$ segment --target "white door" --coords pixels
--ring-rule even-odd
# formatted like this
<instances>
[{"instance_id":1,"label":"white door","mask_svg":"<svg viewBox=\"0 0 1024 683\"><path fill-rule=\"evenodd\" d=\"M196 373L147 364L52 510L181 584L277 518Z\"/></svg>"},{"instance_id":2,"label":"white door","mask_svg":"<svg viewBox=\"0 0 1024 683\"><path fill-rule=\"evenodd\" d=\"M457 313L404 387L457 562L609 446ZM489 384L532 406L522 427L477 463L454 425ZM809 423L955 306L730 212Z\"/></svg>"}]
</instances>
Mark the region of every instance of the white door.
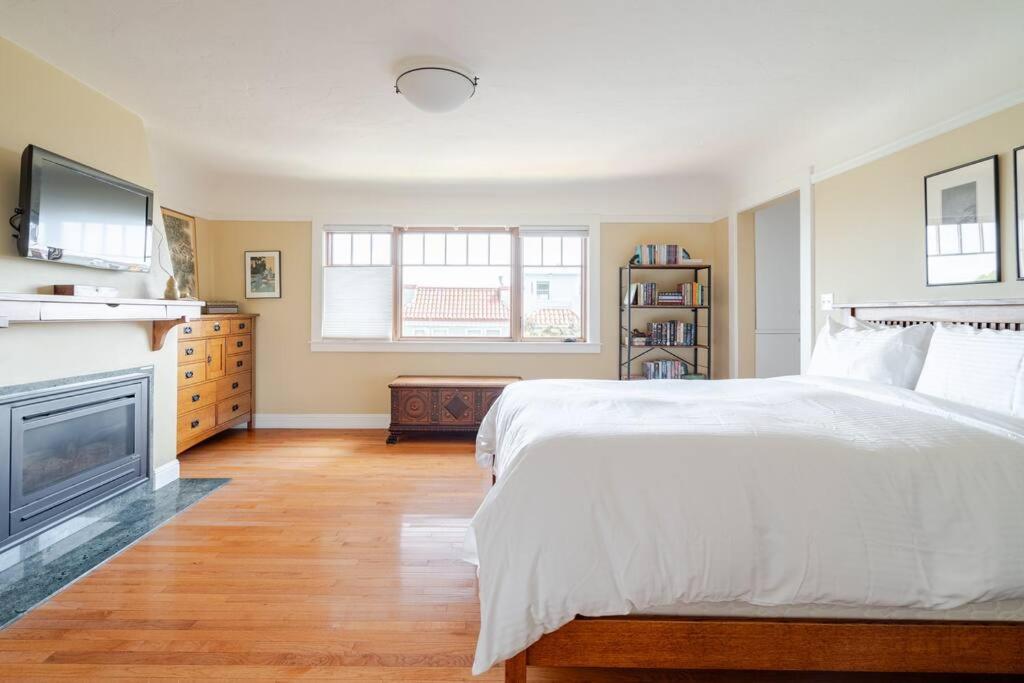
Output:
<instances>
[{"instance_id":1,"label":"white door","mask_svg":"<svg viewBox=\"0 0 1024 683\"><path fill-rule=\"evenodd\" d=\"M755 374L759 378L800 374L800 318L799 301L800 279L799 242L799 196L795 194L781 202L755 212Z\"/></svg>"}]
</instances>

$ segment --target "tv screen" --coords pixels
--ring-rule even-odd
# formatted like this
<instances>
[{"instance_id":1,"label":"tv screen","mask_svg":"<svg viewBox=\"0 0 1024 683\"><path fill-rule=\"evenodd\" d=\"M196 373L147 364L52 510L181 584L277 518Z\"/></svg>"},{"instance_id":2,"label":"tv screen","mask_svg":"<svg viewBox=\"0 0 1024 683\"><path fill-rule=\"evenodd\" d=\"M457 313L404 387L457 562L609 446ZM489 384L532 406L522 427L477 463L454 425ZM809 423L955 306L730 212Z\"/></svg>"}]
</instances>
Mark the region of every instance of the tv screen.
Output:
<instances>
[{"instance_id":1,"label":"tv screen","mask_svg":"<svg viewBox=\"0 0 1024 683\"><path fill-rule=\"evenodd\" d=\"M31 258L114 270L149 271L151 257L152 191L31 145L23 152L21 196L22 220L19 237L19 250L22 255Z\"/></svg>"}]
</instances>

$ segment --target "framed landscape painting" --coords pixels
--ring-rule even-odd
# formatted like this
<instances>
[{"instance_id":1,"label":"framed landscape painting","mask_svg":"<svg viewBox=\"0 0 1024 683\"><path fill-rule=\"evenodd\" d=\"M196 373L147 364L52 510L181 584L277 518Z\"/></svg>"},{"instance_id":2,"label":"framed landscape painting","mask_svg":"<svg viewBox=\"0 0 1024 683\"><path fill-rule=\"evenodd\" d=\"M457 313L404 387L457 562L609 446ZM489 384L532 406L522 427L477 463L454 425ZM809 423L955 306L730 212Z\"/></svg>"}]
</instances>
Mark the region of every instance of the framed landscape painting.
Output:
<instances>
[{"instance_id":1,"label":"framed landscape painting","mask_svg":"<svg viewBox=\"0 0 1024 683\"><path fill-rule=\"evenodd\" d=\"M162 207L161 208L165 236L172 264L173 274L182 298L198 298L198 272L196 238L196 223L194 217Z\"/></svg>"},{"instance_id":2,"label":"framed landscape painting","mask_svg":"<svg viewBox=\"0 0 1024 683\"><path fill-rule=\"evenodd\" d=\"M925 176L926 249L926 282L927 286L999 282L1000 278L1000 247L998 173L998 158L994 155Z\"/></svg>"},{"instance_id":3,"label":"framed landscape painting","mask_svg":"<svg viewBox=\"0 0 1024 683\"><path fill-rule=\"evenodd\" d=\"M281 298L281 251L245 251L245 298Z\"/></svg>"}]
</instances>

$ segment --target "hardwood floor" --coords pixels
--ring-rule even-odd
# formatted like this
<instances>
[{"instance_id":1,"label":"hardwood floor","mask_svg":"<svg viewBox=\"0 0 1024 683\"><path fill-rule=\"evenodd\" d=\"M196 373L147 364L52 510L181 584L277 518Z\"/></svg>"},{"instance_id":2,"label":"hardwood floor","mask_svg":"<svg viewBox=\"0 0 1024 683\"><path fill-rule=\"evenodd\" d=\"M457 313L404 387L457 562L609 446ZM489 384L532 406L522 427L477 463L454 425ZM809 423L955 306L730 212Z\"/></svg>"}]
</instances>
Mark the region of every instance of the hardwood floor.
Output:
<instances>
[{"instance_id":1,"label":"hardwood floor","mask_svg":"<svg viewBox=\"0 0 1024 683\"><path fill-rule=\"evenodd\" d=\"M465 527L489 486L489 474L474 465L471 441L408 440L386 447L382 431L231 430L181 455L182 477L232 477L232 481L0 632L0 680L256 680L296 678L360 681L503 681L500 667L473 679L470 668L478 626L475 568L459 560ZM530 668L530 681L785 681L889 681L894 677L703 672L605 671Z\"/></svg>"},{"instance_id":2,"label":"hardwood floor","mask_svg":"<svg viewBox=\"0 0 1024 683\"><path fill-rule=\"evenodd\" d=\"M471 441L409 440L385 447L385 431L232 430L181 455L183 477L232 477L231 482L0 632L0 676L3 680L76 679L276 679L293 677L344 680L503 680L500 667L477 679L469 674L479 621L474 568L459 560L465 527L489 486L489 474L474 465ZM650 672L538 671L531 671L531 680L669 680L672 676Z\"/></svg>"}]
</instances>

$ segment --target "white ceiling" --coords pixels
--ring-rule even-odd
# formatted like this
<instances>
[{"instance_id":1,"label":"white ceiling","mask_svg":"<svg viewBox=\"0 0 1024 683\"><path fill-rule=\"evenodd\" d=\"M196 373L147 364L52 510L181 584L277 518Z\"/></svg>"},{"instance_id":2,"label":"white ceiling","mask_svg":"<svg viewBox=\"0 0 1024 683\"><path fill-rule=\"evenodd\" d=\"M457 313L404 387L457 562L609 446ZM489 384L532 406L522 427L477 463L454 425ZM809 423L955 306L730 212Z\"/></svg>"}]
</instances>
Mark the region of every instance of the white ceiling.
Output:
<instances>
[{"instance_id":1,"label":"white ceiling","mask_svg":"<svg viewBox=\"0 0 1024 683\"><path fill-rule=\"evenodd\" d=\"M209 170L244 175L369 182L601 180L644 177L699 176L730 180L750 165L780 156L823 168L1024 87L1024 1L1015 0L404 0L0 0L0 33L143 116L157 143ZM394 78L404 65L433 60L463 67L481 78L477 96L455 113L434 116L415 109L392 91Z\"/></svg>"}]
</instances>

